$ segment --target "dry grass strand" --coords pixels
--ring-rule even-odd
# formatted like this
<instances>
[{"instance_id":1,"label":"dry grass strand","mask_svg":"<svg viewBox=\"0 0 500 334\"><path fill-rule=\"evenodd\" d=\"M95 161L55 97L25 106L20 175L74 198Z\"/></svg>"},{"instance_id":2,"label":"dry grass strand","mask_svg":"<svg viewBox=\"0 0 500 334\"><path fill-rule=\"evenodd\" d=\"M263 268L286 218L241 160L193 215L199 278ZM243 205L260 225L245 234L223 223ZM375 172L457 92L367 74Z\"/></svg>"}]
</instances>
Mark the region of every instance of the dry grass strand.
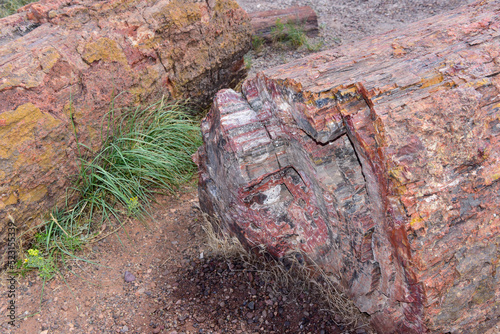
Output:
<instances>
[{"instance_id":1,"label":"dry grass strand","mask_svg":"<svg viewBox=\"0 0 500 334\"><path fill-rule=\"evenodd\" d=\"M230 235L221 228L220 220L216 217L211 217L203 212L203 219L202 227L206 234L206 243L213 257L219 256L229 261L242 261L243 265L250 271L256 272L266 284L271 286L276 293L288 292L286 297L295 299L302 293L306 292L312 294L324 303L326 307L323 311L329 312L333 315L340 315L343 324L353 326L357 328L364 327L368 328L368 317L360 311L335 282L334 278L330 276L315 262L301 250L294 250L282 259L277 259L267 254L265 245L255 245L249 252L236 237Z\"/></svg>"}]
</instances>

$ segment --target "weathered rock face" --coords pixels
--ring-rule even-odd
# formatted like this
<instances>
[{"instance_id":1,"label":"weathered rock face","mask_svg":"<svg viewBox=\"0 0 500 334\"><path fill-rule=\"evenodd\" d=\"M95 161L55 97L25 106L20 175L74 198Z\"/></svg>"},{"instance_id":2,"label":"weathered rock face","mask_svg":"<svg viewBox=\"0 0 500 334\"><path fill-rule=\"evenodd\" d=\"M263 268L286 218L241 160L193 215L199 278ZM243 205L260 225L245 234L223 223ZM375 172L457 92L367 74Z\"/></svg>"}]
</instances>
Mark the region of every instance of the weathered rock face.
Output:
<instances>
[{"instance_id":1,"label":"weathered rock face","mask_svg":"<svg viewBox=\"0 0 500 334\"><path fill-rule=\"evenodd\" d=\"M41 1L24 7L22 12L0 20L0 249L5 249L7 214L11 214L20 229L33 225L33 219L50 210L58 200L64 199L66 188L71 185L69 177L77 172L76 142L72 122L76 127L79 141L94 149L99 147L101 137L100 130L111 101L115 96L115 108L154 101L163 96L170 98L191 98L192 102L205 103L220 89L235 84L244 76L243 55L250 48L251 31L248 16L233 0L214 0L206 1L184 0L122 1L82 1Z\"/></svg>"},{"instance_id":2,"label":"weathered rock face","mask_svg":"<svg viewBox=\"0 0 500 334\"><path fill-rule=\"evenodd\" d=\"M360 310L369 314L373 325L379 333L483 333L499 324L500 308L500 26L499 1L484 1L455 12L416 23L404 31L393 32L312 56L265 72L243 85L242 94L227 89L218 93L211 111L201 125L205 143L196 158L200 168L199 196L203 210L219 217L224 227L249 246L264 244L273 255L282 257L299 249L337 278Z\"/></svg>"}]
</instances>

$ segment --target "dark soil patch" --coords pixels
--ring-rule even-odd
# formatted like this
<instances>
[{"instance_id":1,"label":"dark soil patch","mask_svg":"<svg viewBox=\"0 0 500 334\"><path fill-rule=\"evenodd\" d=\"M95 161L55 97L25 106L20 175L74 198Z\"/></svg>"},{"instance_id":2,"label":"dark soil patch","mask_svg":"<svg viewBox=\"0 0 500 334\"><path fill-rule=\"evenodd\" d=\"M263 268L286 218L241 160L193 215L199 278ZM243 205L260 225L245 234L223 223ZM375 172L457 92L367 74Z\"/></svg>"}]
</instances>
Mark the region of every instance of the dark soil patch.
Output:
<instances>
[{"instance_id":1,"label":"dark soil patch","mask_svg":"<svg viewBox=\"0 0 500 334\"><path fill-rule=\"evenodd\" d=\"M337 326L331 313L323 310L327 307L319 303L315 297L306 290L294 297L286 287L274 287L253 270L248 270L246 264L242 262L229 262L221 257L212 259L192 261L179 277L177 291L172 295L180 301L176 309L187 306L193 313L193 318L185 321L190 321L194 327L199 329L199 333L322 333L339 334L349 330L343 325ZM359 333L365 332L360 329Z\"/></svg>"}]
</instances>

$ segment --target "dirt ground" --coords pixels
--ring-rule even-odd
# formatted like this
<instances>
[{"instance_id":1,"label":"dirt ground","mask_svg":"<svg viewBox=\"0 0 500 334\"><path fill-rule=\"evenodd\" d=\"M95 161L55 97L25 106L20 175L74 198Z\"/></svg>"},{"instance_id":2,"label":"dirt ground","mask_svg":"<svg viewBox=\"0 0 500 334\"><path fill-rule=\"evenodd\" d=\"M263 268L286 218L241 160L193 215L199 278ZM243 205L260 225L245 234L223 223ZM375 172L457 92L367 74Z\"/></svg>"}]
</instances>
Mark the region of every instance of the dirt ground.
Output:
<instances>
[{"instance_id":1,"label":"dirt ground","mask_svg":"<svg viewBox=\"0 0 500 334\"><path fill-rule=\"evenodd\" d=\"M72 261L66 269L62 269L63 276L52 279L45 287L35 272L28 273L25 278L19 277L16 288L16 307L19 318L14 329L4 321L0 326L0 333L25 334L73 333L77 334L126 333L140 334L145 333L314 333L367 333L367 329L342 326L342 319L323 310L325 306L318 302L306 290L302 295L292 297L284 288L277 290L244 263L210 256L202 226L202 218L197 206L197 196L195 188L184 188L180 198L166 196L158 197L158 203L154 205L152 218L145 222L131 221L116 234L91 245L80 255L99 264L99 266L80 261ZM7 303L1 303L0 314L6 314ZM108 225L107 232L116 228Z\"/></svg>"},{"instance_id":2,"label":"dirt ground","mask_svg":"<svg viewBox=\"0 0 500 334\"><path fill-rule=\"evenodd\" d=\"M100 265L94 265L74 260L67 269L63 269L63 277L55 277L44 286L35 272L19 278L16 284L16 327L6 324L7 304L6 281L2 280L0 311L2 318L0 332L8 334L97 333L180 333L367 333L370 329L343 325L341 318L324 310L325 306L306 292L292 299L287 290L271 288L259 275L241 263L209 257L197 204L196 189L186 187L178 198L170 196L161 197L153 209L151 219L144 223L132 220L116 234L91 245L80 255ZM249 11L283 8L295 5L311 5L318 14L324 48L356 40L375 33L402 27L407 23L471 2L464 0L338 0L300 1L282 0L268 1L238 0L242 7ZM267 47L260 54L251 53L253 67L250 76L267 67L277 65L308 54L307 50L294 51Z\"/></svg>"}]
</instances>

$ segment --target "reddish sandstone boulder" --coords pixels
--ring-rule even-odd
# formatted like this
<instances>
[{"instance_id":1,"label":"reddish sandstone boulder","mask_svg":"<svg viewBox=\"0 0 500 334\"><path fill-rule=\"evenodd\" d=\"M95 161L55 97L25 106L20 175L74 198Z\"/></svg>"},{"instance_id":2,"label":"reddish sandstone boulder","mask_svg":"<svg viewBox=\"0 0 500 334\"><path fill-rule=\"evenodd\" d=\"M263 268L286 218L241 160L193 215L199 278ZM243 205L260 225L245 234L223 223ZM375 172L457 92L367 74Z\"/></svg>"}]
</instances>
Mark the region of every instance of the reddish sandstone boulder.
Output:
<instances>
[{"instance_id":1,"label":"reddish sandstone boulder","mask_svg":"<svg viewBox=\"0 0 500 334\"><path fill-rule=\"evenodd\" d=\"M64 199L66 188L71 185L69 177L77 172L76 142L72 122L76 126L79 141L94 149L99 147L101 126L115 96L115 108L156 101L163 96L167 98L191 98L192 102L206 104L217 90L237 84L244 74L243 56L250 47L251 27L247 14L232 0L198 1L194 0L102 1L83 0L75 1L42 1L25 6L19 13L0 20L0 248L5 255L7 214L11 214L19 228L18 235L54 206L58 200Z\"/></svg>"},{"instance_id":2,"label":"reddish sandstone boulder","mask_svg":"<svg viewBox=\"0 0 500 334\"><path fill-rule=\"evenodd\" d=\"M494 333L500 324L500 1L483 2L411 25L404 31L395 31L321 53L266 71L243 85L242 94L227 89L218 93L211 111L201 125L205 143L196 157L200 170L199 194L202 210L219 217L224 229L233 233L249 247L263 244L277 258L300 250L335 277L361 311L370 315L372 324L379 333Z\"/></svg>"}]
</instances>

